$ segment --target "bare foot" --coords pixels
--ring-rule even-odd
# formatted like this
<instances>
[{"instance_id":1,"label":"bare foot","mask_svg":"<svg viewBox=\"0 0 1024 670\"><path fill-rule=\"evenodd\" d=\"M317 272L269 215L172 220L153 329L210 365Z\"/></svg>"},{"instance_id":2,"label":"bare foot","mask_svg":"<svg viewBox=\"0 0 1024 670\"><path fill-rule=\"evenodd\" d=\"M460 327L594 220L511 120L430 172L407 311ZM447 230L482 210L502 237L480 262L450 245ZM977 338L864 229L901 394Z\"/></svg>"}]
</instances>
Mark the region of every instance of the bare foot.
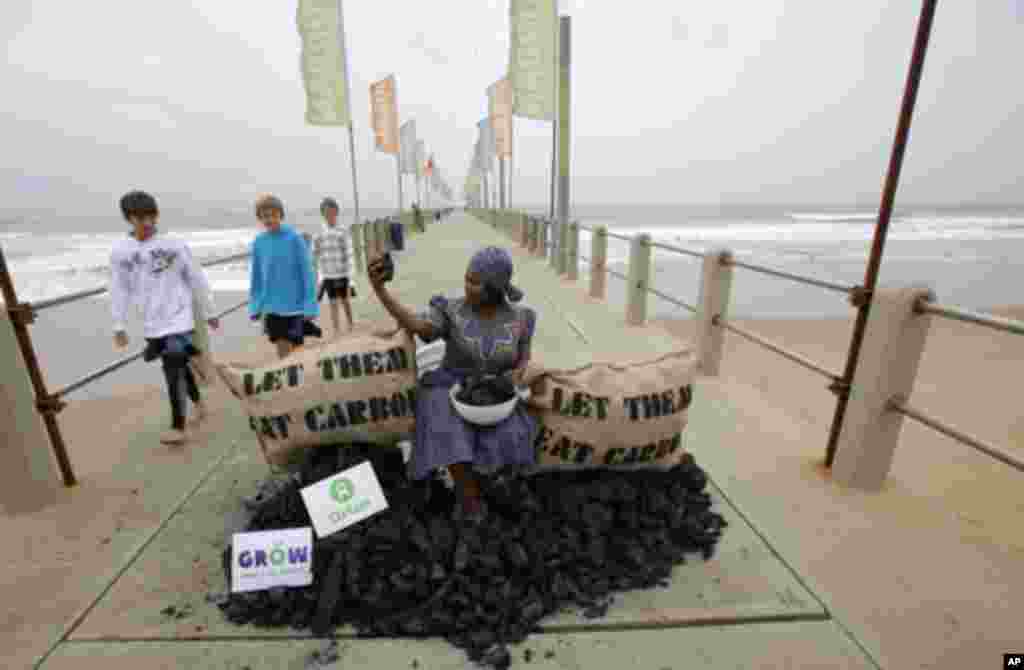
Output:
<instances>
[{"instance_id":1,"label":"bare foot","mask_svg":"<svg viewBox=\"0 0 1024 670\"><path fill-rule=\"evenodd\" d=\"M189 420L189 424L193 426L199 426L208 416L208 408L206 402L201 399L199 402L193 405L193 413Z\"/></svg>"},{"instance_id":2,"label":"bare foot","mask_svg":"<svg viewBox=\"0 0 1024 670\"><path fill-rule=\"evenodd\" d=\"M182 445L186 440L186 433L182 430L171 429L162 434L160 439L161 443L168 445Z\"/></svg>"}]
</instances>

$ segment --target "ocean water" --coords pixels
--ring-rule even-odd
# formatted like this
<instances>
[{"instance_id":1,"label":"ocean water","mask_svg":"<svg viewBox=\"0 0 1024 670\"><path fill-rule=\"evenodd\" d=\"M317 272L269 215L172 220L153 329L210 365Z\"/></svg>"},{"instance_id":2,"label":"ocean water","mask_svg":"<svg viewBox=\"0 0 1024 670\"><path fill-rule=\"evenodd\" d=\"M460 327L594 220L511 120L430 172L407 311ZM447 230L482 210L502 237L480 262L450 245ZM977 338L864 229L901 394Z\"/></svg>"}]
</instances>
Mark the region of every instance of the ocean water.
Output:
<instances>
[{"instance_id":1,"label":"ocean water","mask_svg":"<svg viewBox=\"0 0 1024 670\"><path fill-rule=\"evenodd\" d=\"M854 286L862 282L875 222L874 212L810 207L721 209L689 207L578 207L573 216L589 226L604 225L617 234L649 233L654 240L698 251L727 247L739 259L790 272ZM1024 207L993 209L912 208L898 211L892 221L881 274L881 285L924 283L932 288L941 302L975 310L1024 302ZM73 217L5 216L0 212L0 242L21 300L36 301L107 284L109 252L113 243L127 234L127 226L116 217ZM48 385L58 389L122 355L112 349L106 296L42 311L32 333ZM729 312L734 317L788 318L853 315L845 295L735 268ZM165 214L161 218L161 228L186 238L200 261L244 252L260 227L250 213ZM698 302L701 261L655 248L653 260L653 287L693 305ZM73 394L74 398L102 397L123 388L163 383L157 365L131 365ZM243 299L248 287L248 263L243 262L208 269L218 308L226 308ZM249 323L242 311L230 316L215 341L216 352L242 351L260 341L259 328ZM609 242L609 265L625 274L629 243L612 238ZM653 317L686 317L689 312L651 295L648 314ZM612 275L607 281L610 308L624 308L625 283ZM313 231L320 225L314 211L289 213L289 222L302 231ZM581 255L590 257L591 240L588 233L581 233ZM587 262L581 262L581 280L587 280ZM134 320L130 331L138 335L141 327ZM364 213L368 217L389 214L383 211ZM130 352L142 344L136 335Z\"/></svg>"},{"instance_id":2,"label":"ocean water","mask_svg":"<svg viewBox=\"0 0 1024 670\"><path fill-rule=\"evenodd\" d=\"M579 206L573 216L589 226L604 225L617 234L649 233L654 240L702 252L717 248L730 249L736 258L790 272L853 285L862 283L876 218L875 212L804 207L756 207L732 208L642 206ZM891 222L881 275L882 284L926 283L945 301L974 309L1021 302L1020 287L1024 265L1024 209L1020 208L914 208L897 211ZM67 218L5 217L0 213L0 240L20 298L30 302L107 284L109 251L113 243L126 234L126 225L116 217ZM732 312L737 315L784 317L847 313L840 295L736 268ZM208 260L245 251L259 228L249 213L220 212L215 214L162 216L162 228L187 239L198 259ZM699 260L658 249L654 253L655 287L693 303L699 289ZM207 270L216 292L247 290L248 263L242 262ZM628 242L610 238L608 254L610 266L624 272L629 253ZM316 212L296 212L288 221L302 231L314 231L320 223ZM677 309L655 298L652 308L656 314L675 313ZM581 255L590 257L591 237L585 230L581 236ZM621 280L609 276L609 287ZM368 212L366 216L387 214Z\"/></svg>"},{"instance_id":3,"label":"ocean water","mask_svg":"<svg viewBox=\"0 0 1024 670\"><path fill-rule=\"evenodd\" d=\"M702 252L718 248L730 249L736 258L790 272L851 285L862 283L876 218L874 211L800 206L734 208L643 206L582 206L573 215L587 226L606 225L611 232L626 235L647 232L657 241ZM1019 289L1024 268L1024 208L918 208L898 209L891 222L881 275L882 284L928 284L942 301L974 309L1023 302ZM126 225L116 217L0 216L0 240L21 301L40 300L107 284L109 251L113 243L126 234ZM786 317L847 314L849 310L841 295L736 268L731 311L735 316ZM186 238L200 261L244 252L259 228L250 213L224 211L199 215L162 215L161 228ZM659 249L654 250L654 287L692 304L699 290L700 260ZM242 262L207 270L216 292L247 291L248 265ZM624 274L629 252L628 242L609 238L608 264ZM314 231L320 224L316 212L295 212L288 221L302 231ZM679 315L679 309L652 296L652 315ZM581 255L590 257L591 237L585 230L581 235ZM620 280L611 275L608 289L614 294ZM385 210L364 212L366 217L388 214ZM581 273L586 276L587 262L581 262Z\"/></svg>"}]
</instances>

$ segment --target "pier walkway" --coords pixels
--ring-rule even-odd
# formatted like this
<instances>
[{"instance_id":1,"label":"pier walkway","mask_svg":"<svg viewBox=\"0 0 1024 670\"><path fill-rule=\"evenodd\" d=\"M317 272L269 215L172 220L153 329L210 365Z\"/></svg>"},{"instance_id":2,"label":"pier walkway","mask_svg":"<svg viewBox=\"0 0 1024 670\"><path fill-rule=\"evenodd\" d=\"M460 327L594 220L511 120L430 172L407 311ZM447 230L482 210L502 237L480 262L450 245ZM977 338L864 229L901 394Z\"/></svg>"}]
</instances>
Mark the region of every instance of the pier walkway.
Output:
<instances>
[{"instance_id":1,"label":"pier walkway","mask_svg":"<svg viewBox=\"0 0 1024 670\"><path fill-rule=\"evenodd\" d=\"M1010 544L965 542L954 525L898 485L873 495L843 491L815 469L824 445L822 427L783 411L756 387L732 379L699 378L684 444L712 477L717 510L730 521L714 560L679 565L669 588L623 594L604 619L588 620L570 613L549 621L540 633L513 649L513 665L520 665L526 648L533 650L532 668L826 668L833 669L998 667L1002 652L1021 651L1024 640L1018 605L1024 595L1023 555ZM226 540L225 518L268 472L239 404L216 382L209 396L214 414L185 449L167 449L156 442L167 412L159 389L139 397L104 434L83 434L90 417L72 404L60 417L81 484L60 492L60 503L38 513L0 520L11 545L0 587L4 611L0 632L3 667L60 670L162 668L302 668L304 658L323 643L292 632L229 625L204 595L225 589L219 557ZM422 309L433 294L460 295L468 257L481 246L497 243L513 250L516 281L539 316L533 356L542 366L569 367L593 360L640 360L689 345L656 325L626 326L624 308L586 297L586 284L557 278L544 258L529 255L501 232L466 214L457 213L407 240L407 251L398 254L393 292L405 306ZM465 656L442 640L361 640L341 629L338 667L449 669L467 667ZM353 309L360 329L392 325L362 276ZM214 356L222 361L270 358L270 345L254 336L251 352L221 352L213 335ZM92 414L118 407L118 399L87 402ZM104 458L90 458L90 446L105 441ZM187 613L180 619L161 614L169 605Z\"/></svg>"}]
</instances>

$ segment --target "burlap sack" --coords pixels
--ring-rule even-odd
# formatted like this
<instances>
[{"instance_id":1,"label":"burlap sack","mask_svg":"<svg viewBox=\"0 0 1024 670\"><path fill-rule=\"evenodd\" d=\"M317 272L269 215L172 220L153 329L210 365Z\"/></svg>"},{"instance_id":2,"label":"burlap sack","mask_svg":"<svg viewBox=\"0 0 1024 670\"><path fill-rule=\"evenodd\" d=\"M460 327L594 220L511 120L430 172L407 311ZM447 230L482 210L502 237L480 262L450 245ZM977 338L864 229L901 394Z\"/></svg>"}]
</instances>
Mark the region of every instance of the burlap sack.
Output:
<instances>
[{"instance_id":1,"label":"burlap sack","mask_svg":"<svg viewBox=\"0 0 1024 670\"><path fill-rule=\"evenodd\" d=\"M687 348L649 361L630 364L595 363L572 370L546 370L538 381L532 385L534 393L528 403L542 424L536 442L538 468L667 468L677 464L685 453L682 444L697 366L696 354Z\"/></svg>"},{"instance_id":2,"label":"burlap sack","mask_svg":"<svg viewBox=\"0 0 1024 670\"><path fill-rule=\"evenodd\" d=\"M286 466L295 462L304 449L326 444L356 441L390 445L412 433L415 422L414 418L416 383L414 342L403 330L385 338L371 333L358 333L318 346L302 349L284 360L260 366L237 364L217 364L218 373L233 395L241 401L268 463L277 466Z\"/></svg>"}]
</instances>

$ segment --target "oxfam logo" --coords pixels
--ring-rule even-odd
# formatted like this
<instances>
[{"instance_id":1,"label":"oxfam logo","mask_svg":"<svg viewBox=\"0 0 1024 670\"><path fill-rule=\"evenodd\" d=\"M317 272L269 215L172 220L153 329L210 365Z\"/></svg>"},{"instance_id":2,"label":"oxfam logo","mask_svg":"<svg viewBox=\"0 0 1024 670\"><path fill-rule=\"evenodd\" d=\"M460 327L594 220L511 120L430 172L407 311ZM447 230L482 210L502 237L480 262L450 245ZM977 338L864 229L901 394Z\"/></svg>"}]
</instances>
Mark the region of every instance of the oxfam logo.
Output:
<instances>
[{"instance_id":1,"label":"oxfam logo","mask_svg":"<svg viewBox=\"0 0 1024 670\"><path fill-rule=\"evenodd\" d=\"M352 498L355 492L355 487L349 479L345 478L340 478L330 484L330 495L338 504L345 504Z\"/></svg>"}]
</instances>

